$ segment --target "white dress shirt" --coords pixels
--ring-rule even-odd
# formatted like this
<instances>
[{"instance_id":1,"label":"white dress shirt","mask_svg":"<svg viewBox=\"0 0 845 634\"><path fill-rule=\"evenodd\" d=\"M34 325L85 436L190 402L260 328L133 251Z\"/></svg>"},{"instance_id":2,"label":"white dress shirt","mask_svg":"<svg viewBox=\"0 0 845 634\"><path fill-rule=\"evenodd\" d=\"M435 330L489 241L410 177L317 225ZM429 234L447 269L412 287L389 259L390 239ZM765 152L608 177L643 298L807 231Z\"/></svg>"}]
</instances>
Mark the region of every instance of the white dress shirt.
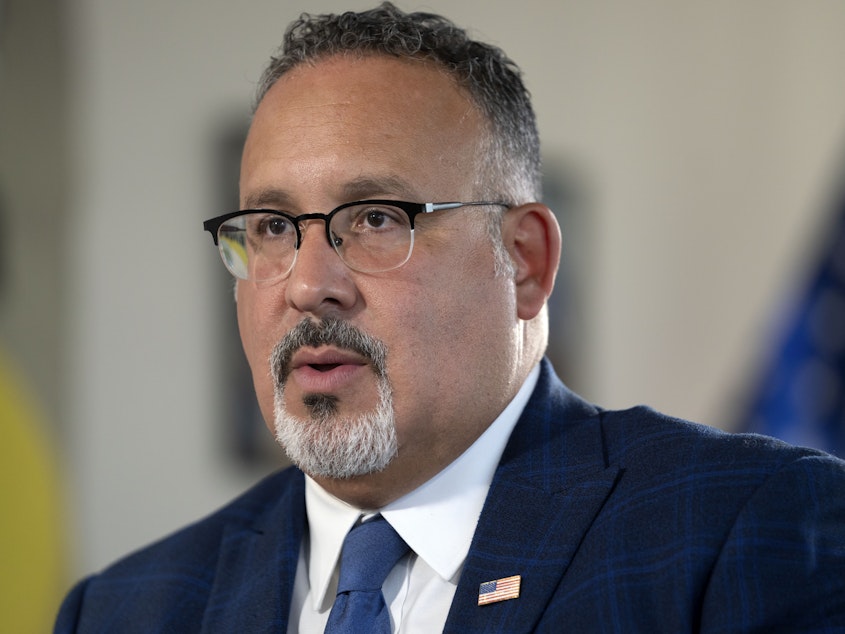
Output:
<instances>
[{"instance_id":1,"label":"white dress shirt","mask_svg":"<svg viewBox=\"0 0 845 634\"><path fill-rule=\"evenodd\" d=\"M443 629L476 526L494 474L510 435L536 384L539 374L538 365L532 371L515 397L484 433L457 459L429 481L379 511L411 548L412 552L401 560L389 574L382 588L391 616L394 632L405 634L429 634ZM354 507L329 494L306 475L306 506L309 530L300 550L288 630L289 634L319 634L323 632L336 594L339 557L345 535L359 519L374 514Z\"/></svg>"}]
</instances>

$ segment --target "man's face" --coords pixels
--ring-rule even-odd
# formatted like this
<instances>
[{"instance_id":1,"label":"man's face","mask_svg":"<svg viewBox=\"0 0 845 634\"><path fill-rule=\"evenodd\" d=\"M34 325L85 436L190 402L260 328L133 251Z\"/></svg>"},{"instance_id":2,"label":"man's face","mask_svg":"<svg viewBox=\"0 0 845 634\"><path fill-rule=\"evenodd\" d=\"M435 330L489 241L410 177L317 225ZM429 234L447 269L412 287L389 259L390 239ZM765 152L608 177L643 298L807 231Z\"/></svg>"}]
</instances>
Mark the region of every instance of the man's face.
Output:
<instances>
[{"instance_id":1,"label":"man's face","mask_svg":"<svg viewBox=\"0 0 845 634\"><path fill-rule=\"evenodd\" d=\"M417 216L414 250L408 263L389 272L364 274L348 269L327 242L322 221L306 223L297 261L288 277L271 286L238 281L238 314L241 336L264 417L273 427L275 390L279 408L304 425L319 425L326 415L340 421L362 419L380 407L388 390L398 453L382 473L341 481L314 473L322 484L345 499L383 504L421 484L455 459L485 430L515 392L514 360L519 334L513 281L495 273L494 258L483 215L493 212L484 206ZM342 203L364 199L392 199L416 202L471 201L477 197L480 114L449 78L428 64L370 55L361 59L334 57L311 66L301 65L281 78L265 96L255 114L243 155L240 186L242 208L273 208L293 214L328 212ZM276 372L271 371L271 356L278 343L304 320L315 322L327 319L346 323L384 348L383 369L362 353L334 344L307 344L295 350Z\"/></svg>"}]
</instances>

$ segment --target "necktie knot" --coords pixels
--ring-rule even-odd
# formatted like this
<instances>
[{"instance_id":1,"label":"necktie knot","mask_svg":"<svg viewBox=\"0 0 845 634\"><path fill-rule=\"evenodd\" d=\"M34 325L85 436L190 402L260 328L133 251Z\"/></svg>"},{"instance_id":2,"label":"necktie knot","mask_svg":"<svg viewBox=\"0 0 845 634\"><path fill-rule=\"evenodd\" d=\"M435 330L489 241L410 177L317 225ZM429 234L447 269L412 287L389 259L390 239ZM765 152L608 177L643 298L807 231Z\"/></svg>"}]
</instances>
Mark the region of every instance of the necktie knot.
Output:
<instances>
[{"instance_id":1,"label":"necktie knot","mask_svg":"<svg viewBox=\"0 0 845 634\"><path fill-rule=\"evenodd\" d=\"M353 527L345 538L341 554L340 571L340 578L338 586L338 593L358 590L369 591L381 590L383 583L390 571L409 549L407 545L389 523L381 515Z\"/></svg>"},{"instance_id":2,"label":"necktie knot","mask_svg":"<svg viewBox=\"0 0 845 634\"><path fill-rule=\"evenodd\" d=\"M338 634L342 633L357 634L364 632L375 632L388 634L391 630L390 617L381 588L390 571L409 550L408 546L384 518L380 515L373 519L362 523L350 530L345 539L342 548L337 596L329 617L325 633Z\"/></svg>"}]
</instances>

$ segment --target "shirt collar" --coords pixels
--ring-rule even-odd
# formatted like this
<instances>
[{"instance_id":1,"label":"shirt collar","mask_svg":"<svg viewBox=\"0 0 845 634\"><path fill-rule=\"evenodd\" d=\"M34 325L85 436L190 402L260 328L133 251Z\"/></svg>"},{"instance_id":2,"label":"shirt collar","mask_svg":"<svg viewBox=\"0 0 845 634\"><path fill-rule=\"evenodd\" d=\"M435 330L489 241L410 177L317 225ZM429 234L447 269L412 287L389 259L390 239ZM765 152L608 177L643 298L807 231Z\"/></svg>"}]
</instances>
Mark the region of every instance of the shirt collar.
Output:
<instances>
[{"instance_id":1,"label":"shirt collar","mask_svg":"<svg viewBox=\"0 0 845 634\"><path fill-rule=\"evenodd\" d=\"M515 397L481 436L459 457L434 477L413 491L382 508L381 513L417 555L425 561L443 580L450 580L458 574L467 555L478 520L497 466L511 433L535 387L539 376L539 366L535 366ZM337 565L344 538L363 512L326 492L312 479L306 476L306 505L309 527L309 550L308 565L309 579L315 611L325 605L327 592L337 578Z\"/></svg>"}]
</instances>

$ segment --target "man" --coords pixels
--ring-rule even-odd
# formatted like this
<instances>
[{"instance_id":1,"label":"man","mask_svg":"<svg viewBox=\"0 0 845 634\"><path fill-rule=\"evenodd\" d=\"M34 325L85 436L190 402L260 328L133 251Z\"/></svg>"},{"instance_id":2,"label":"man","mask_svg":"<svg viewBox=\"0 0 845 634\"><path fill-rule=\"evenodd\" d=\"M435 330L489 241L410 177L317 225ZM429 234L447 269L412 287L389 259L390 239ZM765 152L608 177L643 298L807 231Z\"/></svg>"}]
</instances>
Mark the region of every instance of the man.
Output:
<instances>
[{"instance_id":1,"label":"man","mask_svg":"<svg viewBox=\"0 0 845 634\"><path fill-rule=\"evenodd\" d=\"M560 253L560 232L551 211L539 201L539 151L533 113L517 69L499 50L467 39L465 33L438 16L403 13L386 3L373 12L303 18L289 29L282 51L265 72L241 164L241 211L206 222L228 267L236 277L239 330L265 420L297 467L269 477L228 507L80 583L67 599L57 621L57 632L319 632L324 631L479 632L665 632L836 631L845 624L845 464L829 456L757 436L734 436L662 416L644 407L613 413L584 402L561 385L544 355L548 330L546 312ZM373 588L360 589L348 579L362 566L385 568Z\"/></svg>"}]
</instances>

